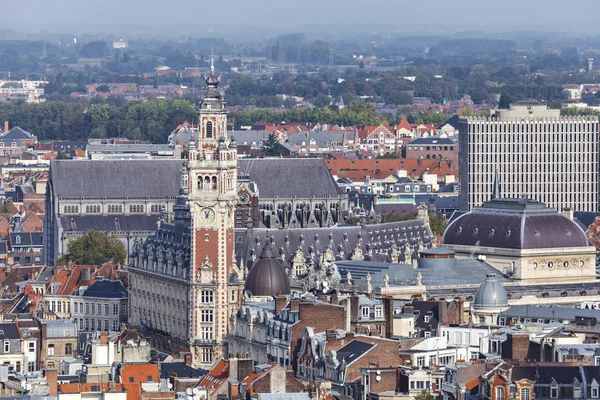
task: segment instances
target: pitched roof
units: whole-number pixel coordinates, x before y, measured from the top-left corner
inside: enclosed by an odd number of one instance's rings
[[[212,389],[213,393],[220,388],[221,385],[226,382],[229,377],[229,363],[223,359],[219,359],[219,360],[205,377],[203,378],[199,384],[199,386],[209,389]]]
[[[452,140],[453,139],[438,137],[440,136],[429,136],[431,137],[422,138],[418,138],[408,143],[408,145],[429,145],[433,144],[440,145],[457,145],[457,143]]]
[[[19,331],[15,323],[0,323],[0,340],[4,340],[19,339],[21,338]]]
[[[50,176],[55,196],[59,197],[110,198],[120,198],[126,196],[130,198],[142,198],[149,197],[153,198],[176,197],[179,191],[181,160],[52,160],[50,167]]]
[[[156,215],[120,215],[117,217],[113,216],[91,215],[64,215],[59,218],[60,224],[64,231],[69,232],[85,232],[92,229],[98,230],[104,232],[127,231],[135,230],[138,231],[155,231],[159,217]]]
[[[121,376],[122,382],[126,384],[133,383],[159,382],[159,375],[158,368],[157,364],[143,363],[136,363],[132,364],[125,364],[121,370]]]
[[[97,280],[84,292],[83,297],[106,298],[127,298],[127,293],[123,285],[120,281],[102,280]]]
[[[412,127],[405,116],[396,127],[397,130],[404,129],[409,130],[407,131],[412,131]]]
[[[29,139],[33,140],[34,136],[30,133],[17,126],[4,133],[0,136],[0,140],[5,139],[25,139],[25,140]]]
[[[340,190],[327,168],[323,160],[319,158],[264,158],[260,159],[239,159],[239,175],[249,175],[250,180],[256,182],[261,197],[286,196],[321,196],[326,195],[338,197]]]
[[[332,174],[340,177],[344,177],[354,181],[359,181],[364,180],[368,176],[374,179],[383,179],[395,173],[399,170],[403,169],[407,171],[410,177],[414,179],[426,172],[441,175],[453,175],[458,176],[458,169],[449,167],[448,162],[436,160],[396,159],[363,159],[357,160],[339,159],[325,161]]]
[[[184,362],[164,362],[160,364],[160,372],[161,378],[168,378],[174,375],[181,378],[185,378],[200,377],[206,375],[208,371],[200,369],[193,368],[189,366]]]

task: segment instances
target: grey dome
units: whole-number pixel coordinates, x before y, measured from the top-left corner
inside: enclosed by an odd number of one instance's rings
[[[502,285],[497,280],[495,274],[489,274],[484,282],[480,286],[477,291],[475,296],[474,303],[474,308],[487,308],[508,307],[508,299],[506,291]]]
[[[254,296],[269,296],[286,295],[291,293],[290,282],[286,272],[277,258],[277,254],[272,244],[268,240],[261,252],[260,257],[257,263],[253,265],[248,274],[245,284],[244,291],[250,292]]]
[[[591,246],[584,231],[576,222],[539,202],[527,198],[505,199],[498,198],[484,203],[482,207],[476,207],[471,211],[460,216],[449,224],[443,236],[443,245],[475,246],[522,250],[527,249],[539,249],[563,247],[569,248]]]

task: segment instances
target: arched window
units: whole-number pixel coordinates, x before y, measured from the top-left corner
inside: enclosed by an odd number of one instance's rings
[[[199,190],[203,188],[203,178],[202,176],[198,176],[197,181],[197,189],[199,189]]]
[[[430,155],[428,153],[426,156],[426,159],[430,159]]]
[[[212,190],[216,190],[217,188],[217,177],[213,176],[212,179]]]
[[[213,123],[210,121],[209,120],[206,124],[206,138],[212,138],[213,136]]]
[[[504,388],[502,387],[496,387],[496,400],[504,400]]]
[[[521,388],[521,396],[520,400],[530,400],[530,388]]]
[[[208,176],[204,178],[204,185],[203,189],[208,190],[210,189],[210,176],[209,178]]]
[[[21,238],[18,234],[15,238],[15,243],[17,244],[21,244]]]

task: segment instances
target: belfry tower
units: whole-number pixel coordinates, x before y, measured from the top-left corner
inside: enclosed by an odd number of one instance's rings
[[[224,338],[227,333],[231,312],[235,313],[241,302],[243,281],[240,285],[234,254],[234,219],[237,200],[237,144],[234,138],[227,138],[227,117],[225,104],[218,90],[219,79],[214,73],[214,66],[211,66],[211,71],[206,79],[207,91],[200,105],[198,143],[191,142],[189,146],[189,202],[192,220],[191,245],[190,330],[192,361],[195,366],[210,366],[216,357],[227,356]]]

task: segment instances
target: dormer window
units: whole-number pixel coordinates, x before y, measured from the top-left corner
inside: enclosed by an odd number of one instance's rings
[[[15,243],[17,244],[21,244],[21,238],[18,234],[15,238]]]

